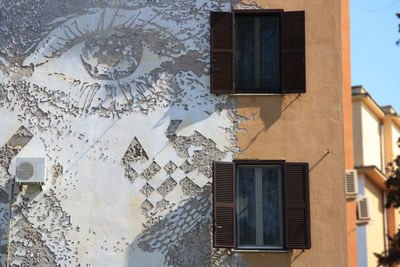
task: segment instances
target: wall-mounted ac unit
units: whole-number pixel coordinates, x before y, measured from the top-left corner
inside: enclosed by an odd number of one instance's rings
[[[45,181],[45,158],[16,158],[16,176],[15,181],[19,184],[38,184],[42,185]]]
[[[369,199],[366,197],[364,196],[357,200],[357,220],[363,222],[370,220],[370,216]]]
[[[345,178],[346,196],[349,197],[356,197],[358,193],[357,173],[357,171],[355,170],[346,170],[345,173]]]

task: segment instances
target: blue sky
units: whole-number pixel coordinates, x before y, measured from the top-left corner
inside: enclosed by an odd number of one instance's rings
[[[399,27],[400,19],[397,18],[395,14],[400,12],[400,0],[350,0],[351,47],[352,85],[363,85],[366,89],[378,103],[380,105],[393,105],[399,114],[400,112],[400,47],[394,43],[400,38]]]

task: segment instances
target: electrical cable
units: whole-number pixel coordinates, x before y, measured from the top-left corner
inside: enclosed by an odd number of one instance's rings
[[[358,5],[354,5],[350,0],[350,5],[362,11],[369,12],[380,12],[390,8],[394,6],[395,4],[399,3],[400,0],[396,0],[389,5],[385,7],[374,9],[369,9],[357,6]]]

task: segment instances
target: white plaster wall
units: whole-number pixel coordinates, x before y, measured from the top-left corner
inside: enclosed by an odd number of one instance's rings
[[[213,160],[232,160],[233,153],[237,152],[235,133],[238,121],[245,119],[236,116],[234,100],[229,97],[209,94],[209,15],[212,10],[229,11],[232,1],[185,1],[141,1],[105,3],[93,1],[34,3],[27,4],[21,1],[2,3],[2,15],[8,22],[2,26],[0,65],[0,142],[4,153],[1,157],[1,191],[4,196],[4,205],[0,206],[2,224],[0,228],[1,264],[5,265],[7,245],[10,241],[10,264],[14,266],[157,266],[169,265],[180,266],[233,265],[247,266],[237,254],[230,256],[223,250],[213,250],[211,239],[211,166]],[[16,157],[45,157],[47,165],[47,177],[43,191],[31,186],[22,190],[12,184]],[[13,149],[6,145],[22,125],[27,129],[27,141]],[[11,234],[8,240],[8,223],[11,222]],[[10,206],[10,196],[15,196]]]
[[[363,158],[363,165],[366,166],[374,165],[382,170],[381,161],[381,152],[380,129],[380,123],[379,119],[373,113],[365,104],[361,103],[361,112],[362,134]]]

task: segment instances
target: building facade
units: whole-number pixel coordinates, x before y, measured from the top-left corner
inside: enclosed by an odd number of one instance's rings
[[[348,78],[348,3],[330,0],[280,1],[159,1],[1,1],[0,78],[0,266],[276,266],[346,266],[348,262],[344,178],[345,137],[344,102]],[[45,171],[43,186],[28,182],[32,173],[39,176],[42,166]],[[33,159],[45,159],[45,165],[35,165]]]
[[[357,174],[357,183],[358,195],[348,195],[348,203],[353,203],[354,207],[352,216],[357,218],[352,226],[357,236],[357,250],[353,249],[352,254],[357,255],[358,261],[358,266],[376,266],[377,260],[373,253],[381,253],[387,250],[389,243],[387,236],[393,236],[396,232],[399,222],[397,212],[394,208],[385,209],[387,191],[385,183],[389,175],[387,172],[388,165],[399,153],[397,141],[400,137],[400,118],[392,106],[379,106],[369,94],[363,86],[352,86],[352,93],[354,156],[354,164]]]

